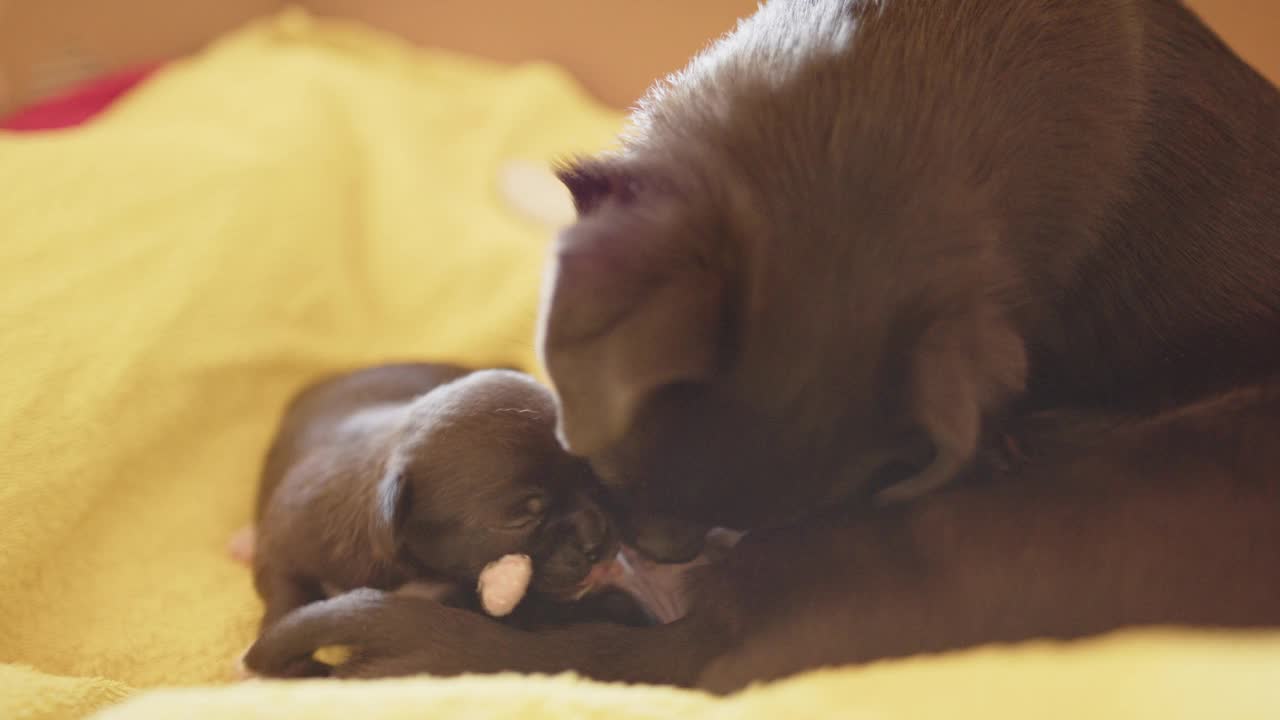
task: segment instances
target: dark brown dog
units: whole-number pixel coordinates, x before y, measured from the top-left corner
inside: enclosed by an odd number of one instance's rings
[[[637,546],[667,561],[692,555],[708,524],[755,531],[695,589],[695,608],[683,621],[651,630],[594,626],[523,635],[424,603],[366,594],[292,615],[250,655],[266,671],[298,651],[297,634],[368,644],[346,674],[575,669],[596,677],[698,684],[719,691],[821,665],[1042,636],[1073,637],[1147,623],[1280,624],[1280,502],[1273,446],[1280,405],[1267,388],[1280,359],[1280,95],[1174,0],[775,0],[647,98],[621,152],[564,170],[581,218],[560,240],[542,326],[541,346],[560,401],[560,435],[622,499]],[[974,459],[1025,425],[1038,452],[1000,473]],[[363,629],[406,613],[420,618],[420,633],[390,638]]]
[[[555,409],[549,392],[526,375],[508,370],[471,371],[450,365],[404,364],[375,367],[325,379],[303,390],[288,407],[264,464],[256,518],[257,538],[253,559],[255,582],[266,604],[264,628],[292,609],[325,597],[324,585],[343,590],[362,587],[392,589],[411,581],[429,580],[460,587],[462,604],[473,597],[477,578],[485,565],[507,554],[524,553],[534,561],[532,591],[569,601],[587,589],[593,567],[617,553],[617,539],[595,496],[598,488],[587,464],[564,453],[553,437]]]

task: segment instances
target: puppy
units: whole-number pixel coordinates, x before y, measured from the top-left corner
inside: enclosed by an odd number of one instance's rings
[[[302,391],[289,405],[264,462],[256,514],[256,541],[252,557],[255,584],[265,603],[264,629],[289,611],[338,591],[361,587],[392,589],[411,581],[434,581],[449,589],[452,602],[472,606],[477,578],[487,564],[509,554],[527,554],[534,564],[531,591],[558,600],[575,600],[591,589],[618,548],[615,533],[596,496],[596,484],[587,464],[564,453],[553,436],[555,410],[549,392],[524,374],[506,370],[471,371],[451,365],[403,364],[360,370],[318,382]]]
[[[1182,3],[1171,0],[773,0],[641,102],[620,152],[571,164],[561,171],[580,217],[558,240],[542,310],[539,344],[559,402],[558,435],[571,452],[586,457],[616,497],[635,545],[656,560],[680,561],[696,553],[710,524],[752,530],[743,542],[695,583],[692,609],[683,621],[652,629],[584,627],[524,634],[478,625],[444,607],[379,595],[301,615],[261,642],[255,659],[263,669],[288,658],[293,635],[339,638],[402,613],[424,619],[416,635],[375,636],[365,661],[350,673],[578,670],[605,679],[693,684],[720,691],[818,666],[1044,636],[1077,637],[1134,624],[1260,625],[1280,623],[1275,454],[1221,427],[1264,439],[1278,428],[1273,384],[1280,354],[1280,93],[1223,45]],[[1060,449],[1007,473],[973,465],[994,439],[1062,412],[1154,420],[1153,436],[1073,421]],[[1211,401],[1241,388],[1260,388],[1243,410]],[[1195,421],[1155,422],[1191,406]]]

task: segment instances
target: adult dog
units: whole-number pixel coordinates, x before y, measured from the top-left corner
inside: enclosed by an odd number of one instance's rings
[[[1076,637],[1136,624],[1258,625],[1280,623],[1280,450],[1270,449],[1280,407],[1268,386],[1280,362],[1280,93],[1235,56],[1181,4],[1172,0],[774,0],[651,94],[637,111],[623,151],[563,169],[581,218],[558,242],[539,341],[561,405],[561,442],[590,461],[629,511],[633,542],[655,558],[676,562],[694,553],[707,526],[724,525],[752,531],[727,560],[695,579],[693,609],[683,621],[647,630],[590,624],[531,634],[424,602],[364,592],[300,610],[254,650],[262,671],[316,642],[356,644],[358,659],[338,674],[571,669],[602,678],[698,685],[720,691],[822,665],[1044,636]]]

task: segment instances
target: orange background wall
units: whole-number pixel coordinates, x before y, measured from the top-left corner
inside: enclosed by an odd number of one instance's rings
[[[361,19],[396,32],[416,42],[485,55],[499,60],[548,59],[567,66],[599,97],[619,107],[629,104],[654,78],[681,66],[690,54],[756,7],[756,0],[514,0],[478,3],[407,0],[300,0],[296,3],[324,13]],[[86,75],[133,63],[193,51],[213,36],[252,17],[287,4],[281,0],[0,0],[0,111],[55,90]],[[1280,83],[1280,0],[1189,0],[1245,58]]]

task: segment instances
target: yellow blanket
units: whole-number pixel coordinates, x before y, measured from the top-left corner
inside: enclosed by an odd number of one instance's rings
[[[664,689],[606,687],[566,678],[417,679],[376,683],[231,683],[231,661],[250,641],[259,607],[247,572],[227,558],[227,536],[249,519],[257,463],[282,403],[303,381],[337,367],[415,357],[532,365],[532,327],[547,229],[513,211],[498,192],[502,164],[605,147],[621,118],[592,104],[560,70],[540,65],[511,68],[411,49],[371,33],[289,13],[238,32],[201,56],[168,69],[100,120],[78,130],[0,140],[0,719],[82,717],[110,705],[109,718],[276,717],[775,717],[792,707],[808,717],[1139,717],[1265,717],[1280,712],[1280,637],[1136,635],[1064,651],[1038,646],[812,675],[725,701]]]

